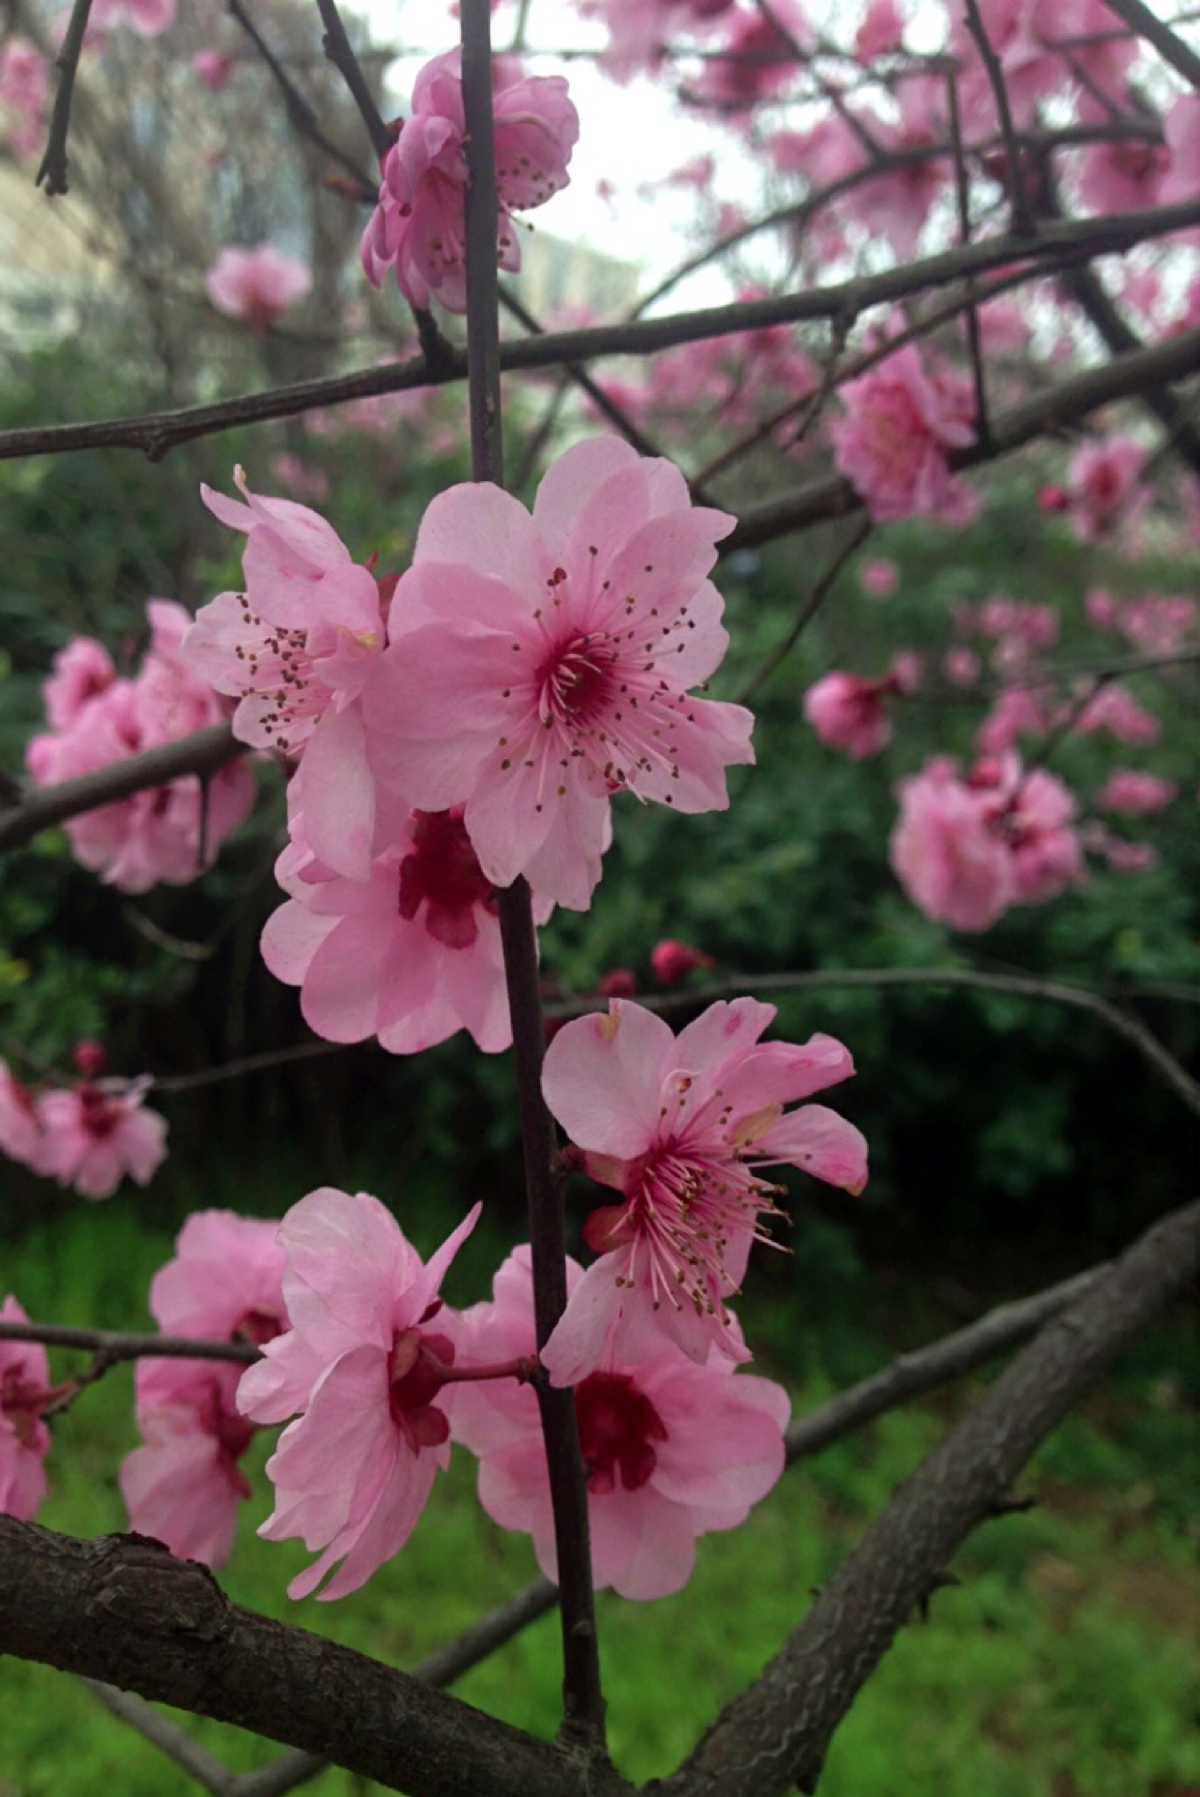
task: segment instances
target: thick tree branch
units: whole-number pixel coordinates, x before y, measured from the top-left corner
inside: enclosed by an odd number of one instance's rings
[[[567,1748],[540,1742],[407,1675],[309,1632],[263,1618],[229,1603],[206,1568],[172,1558],[162,1546],[137,1536],[109,1536],[85,1543],[0,1516],[0,1650],[137,1692],[147,1698],[235,1724],[270,1739],[314,1753],[411,1797],[598,1797],[629,1789],[604,1763],[583,1762]]]
[[[1143,0],[1104,0],[1107,9],[1126,24],[1132,33],[1150,43],[1159,53],[1192,87],[1200,89],[1200,56]]]
[[[823,319],[854,319],[869,310],[1019,262],[1028,266],[1031,278],[1053,271],[1064,262],[1122,251],[1137,243],[1200,224],[1200,202],[1190,201],[1172,206],[1050,225],[1032,242],[1007,236],[980,241],[872,275],[784,296],[508,341],[500,345],[500,369],[511,372],[548,368],[613,355],[643,355],[674,346],[771,326]],[[451,347],[432,364],[426,357],[296,384],[230,400],[134,417],[0,432],[0,459],[103,447],[131,448],[158,460],[178,444],[242,425],[259,423],[365,397],[451,383],[466,377],[466,357]],[[1146,352],[1149,357],[1170,350],[1184,338]]]
[[[936,1586],[947,1564],[967,1536],[1004,1501],[1014,1478],[1067,1411],[1100,1379],[1120,1353],[1191,1279],[1200,1263],[1200,1202],[1156,1224],[1116,1265],[1112,1272],[1041,1333],[904,1485],[819,1595],[807,1616],[755,1683],[730,1705],[687,1762],[661,1787],[673,1797],[775,1797],[796,1784],[813,1791],[834,1731],[900,1629]]]

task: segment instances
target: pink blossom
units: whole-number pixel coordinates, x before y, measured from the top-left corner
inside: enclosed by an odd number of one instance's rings
[[[677,1037],[662,1019],[633,1002],[611,1001],[608,1014],[575,1018],[558,1033],[547,1051],[543,1072],[545,1101],[583,1156],[591,1177],[621,1192],[621,1202],[592,1213],[584,1237],[601,1256],[584,1275],[542,1356],[555,1384],[576,1384],[611,1354],[624,1366],[654,1355],[664,1333],[696,1363],[703,1363],[713,1345],[734,1358],[747,1358],[724,1302],[738,1288],[753,1240],[763,1239],[758,1217],[774,1210],[774,1188],[753,1169],[784,1162],[856,1193],[867,1181],[866,1143],[858,1130],[821,1104],[785,1114],[783,1107],[850,1076],[854,1066],[844,1045],[820,1033],[803,1046],[757,1040],[776,1014],[773,1007],[747,998],[712,1005]]]
[[[574,1398],[587,1477],[588,1507],[595,1582],[631,1599],[653,1599],[681,1589],[692,1572],[698,1535],[738,1526],[779,1477],[784,1465],[783,1429],[790,1413],[786,1391],[769,1380],[736,1372],[732,1361],[714,1350],[698,1365],[661,1337],[649,1355],[630,1369],[607,1357],[575,1387]],[[511,1381],[460,1383],[446,1392],[452,1436],[479,1457],[479,1501],[498,1526],[531,1534],[541,1569],[552,1580],[557,1571],[549,1482],[536,1398],[530,1387]],[[465,1359],[520,1357],[534,1350],[530,1250],[522,1245],[504,1263],[495,1277],[493,1302],[475,1305],[460,1318],[459,1350]],[[583,1275],[568,1261],[568,1292],[577,1291]]]
[[[901,260],[913,259],[922,228],[947,180],[950,165],[945,159],[926,155],[858,182],[841,196],[840,205],[844,213],[865,227],[872,237],[885,239]],[[909,80],[902,85],[895,96],[900,118],[894,123],[869,114],[862,117],[861,122],[883,156],[898,155],[929,148],[946,140],[938,104],[943,92],[935,81]]]
[[[45,1137],[35,1094],[15,1077],[4,1060],[0,1058],[0,1150],[11,1159],[38,1172],[42,1171],[41,1164],[45,1149]]]
[[[771,17],[755,8],[730,7],[722,10],[723,39],[710,54],[693,88],[698,98],[736,118],[748,113],[757,103],[785,86],[797,73],[796,43],[807,49],[813,45],[813,31],[796,0],[775,0]],[[788,35],[780,32],[776,18]]]
[[[46,59],[34,46],[23,39],[12,37],[0,45],[0,140],[4,141],[18,159],[28,159],[39,153],[44,140],[49,82],[49,66]]]
[[[226,86],[236,66],[234,58],[214,48],[202,48],[194,53],[191,59],[191,68],[198,79],[213,92],[219,92]]]
[[[132,1452],[121,1465],[120,1481],[132,1528],[163,1541],[174,1554],[216,1567],[224,1562],[233,1544],[239,1501],[250,1495],[250,1484],[237,1463],[256,1430],[237,1410],[236,1395],[245,1367],[231,1362],[149,1357],[139,1361],[135,1380],[138,1422],[145,1444]],[[150,1309],[163,1334],[215,1341],[244,1341],[261,1347],[288,1326],[282,1290],[284,1252],[277,1240],[278,1224],[213,1210],[192,1214],[178,1237],[176,1257],[158,1271],[150,1288]]]
[[[901,814],[890,841],[890,864],[908,895],[927,915],[965,932],[987,930],[1011,904],[1044,902],[1084,879],[1082,844],[1073,823],[1076,801],[1062,782],[1041,768],[1024,773],[1017,758],[1010,755],[978,762],[964,782],[951,761],[935,757],[920,774],[899,783]]]
[[[978,795],[960,780],[952,762],[937,757],[919,774],[899,782],[900,815],[890,840],[889,861],[909,899],[930,917],[964,931],[982,931],[994,924],[1011,902],[1013,886],[1011,860],[1004,840],[988,828],[987,817]]]
[[[27,747],[26,762],[37,785],[53,784],[93,771],[222,720],[224,707],[216,692],[186,665],[180,647],[190,616],[172,601],[150,600],[147,607],[152,641],[136,679],[116,678],[100,646],[80,638],[56,657],[56,670],[44,690],[52,721],[63,720],[52,732],[34,737]],[[129,892],[143,892],[159,881],[183,885],[212,863],[220,843],[251,809],[255,790],[252,774],[242,763],[231,763],[214,772],[203,794],[199,779],[190,775],[75,816],[64,825],[75,857],[107,883]]]
[[[205,276],[205,289],[211,303],[217,311],[246,325],[258,333],[262,333],[309,293],[312,285],[312,273],[308,264],[285,254],[269,244],[264,243],[248,248],[224,247]]]
[[[1139,484],[1146,451],[1129,438],[1114,438],[1100,442],[1088,440],[1075,453],[1068,467],[1068,487],[1072,519],[1076,533],[1083,541],[1098,541],[1109,535],[1118,524],[1128,525],[1137,518],[1149,502],[1149,490]]]
[[[0,1512],[24,1521],[32,1521],[48,1488],[43,1464],[50,1445],[49,1431],[42,1417],[44,1406],[56,1394],[50,1389],[47,1356],[41,1344],[0,1340]],[[0,1320],[15,1323],[30,1320],[17,1300],[9,1294],[0,1308]]]
[[[1176,783],[1146,772],[1119,768],[1113,771],[1092,802],[1096,808],[1131,815],[1147,815],[1157,812],[1173,801],[1178,791]]]
[[[1200,189],[1200,94],[1186,93],[1177,97],[1165,114],[1163,125],[1170,163],[1159,192],[1159,203],[1170,204],[1195,198]]]
[[[712,969],[715,965],[713,957],[683,942],[673,939],[664,939],[656,943],[651,953],[651,963],[655,976],[662,984],[670,986],[680,984],[693,970]]]
[[[204,501],[222,522],[247,534],[243,563],[245,591],[223,593],[201,609],[182,643],[187,662],[219,691],[239,698],[232,725],[240,741],[304,755],[308,842],[328,866],[355,879],[367,878],[376,834],[376,802],[359,699],[384,642],[385,627],[379,582],[367,567],[356,563],[332,527],[313,510],[289,500],[261,497],[251,492],[240,468],[234,471],[245,505],[202,486]]]
[[[640,71],[653,71],[661,64],[666,44],[678,35],[681,29],[704,32],[733,4],[733,0],[585,0],[580,9],[585,16],[598,18],[607,26],[610,41],[599,62],[613,81],[624,84]]]
[[[270,467],[272,478],[303,500],[310,500],[320,503],[329,498],[330,480],[322,470],[304,462],[298,457],[285,450],[271,458]]]
[[[310,1027],[324,1039],[347,1042],[375,1036],[390,1053],[417,1053],[465,1027],[484,1052],[498,1052],[510,1046],[511,1030],[495,889],[482,872],[462,822],[461,808],[439,813],[407,812],[387,847],[372,860],[365,882],[337,876],[305,856],[302,829],[280,858],[276,872],[290,899],[268,919],[262,938],[263,959],[276,978],[301,987],[301,1009]],[[552,907],[537,899],[534,915],[544,922]]]
[[[666,460],[640,458],[625,442],[600,437],[574,446],[553,465],[540,485],[531,517],[514,497],[487,484],[455,486],[434,499],[420,525],[412,569],[401,578],[393,605],[391,641],[364,699],[375,771],[420,810],[441,811],[465,804],[464,822],[484,874],[499,887],[524,874],[543,896],[580,910],[588,905],[610,834],[610,794],[624,789],[687,813],[726,808],[725,767],[751,761],[751,714],[738,705],[689,697],[717,668],[727,645],[720,594],[706,577],[732,521],[722,513],[691,506],[683,476]]]
[[[1092,628],[1099,629],[1109,628],[1117,623],[1120,612],[1120,604],[1112,593],[1102,589],[1091,589],[1086,594],[1084,604],[1085,616],[1088,623]]]
[[[891,738],[892,726],[884,705],[884,696],[899,689],[895,676],[869,678],[841,672],[832,672],[807,689],[803,701],[803,714],[822,742],[845,753],[855,760],[860,760],[879,752]]]
[[[904,18],[894,0],[870,0],[855,37],[856,60],[864,64],[902,48],[904,25]]]
[[[942,666],[946,679],[955,685],[964,686],[972,685],[978,678],[981,671],[981,661],[975,651],[965,646],[960,645],[949,648],[943,658]]]
[[[874,559],[864,563],[860,572],[860,583],[863,589],[868,595],[877,599],[885,599],[891,596],[898,588],[900,576],[899,570],[895,563],[884,559]]]
[[[390,268],[401,291],[415,307],[427,307],[435,294],[450,311],[466,310],[464,203],[467,175],[459,49],[434,58],[420,72],[414,86],[411,115],[383,160],[379,201],[362,239],[362,264],[368,279],[379,288]],[[568,183],[567,167],[580,127],[564,77],[528,77],[513,58],[500,58],[493,63],[496,186],[498,201],[498,260],[510,272],[520,267],[520,245],[509,212],[541,205]]]
[[[1148,871],[1157,866],[1160,858],[1158,851],[1152,843],[1126,840],[1102,827],[1090,830],[1087,846],[1094,851],[1103,854],[1113,871],[1130,873]]]
[[[245,1373],[238,1392],[239,1409],[253,1421],[267,1424],[301,1412],[284,1432],[266,1470],[276,1489],[275,1511],[258,1532],[270,1541],[299,1536],[310,1551],[325,1549],[318,1560],[288,1586],[293,1599],[309,1595],[340,1559],[343,1563],[319,1595],[328,1600],[354,1591],[405,1544],[430,1493],[436,1472],[449,1462],[449,1423],[437,1400],[446,1370],[455,1361],[455,1344],[431,1323],[441,1306],[438,1289],[459,1247],[478,1219],[478,1204],[424,1266],[392,1216],[373,1196],[319,1188],[290,1209],[278,1237],[285,1251],[284,1296],[292,1328],[264,1346],[264,1360]]]
[[[1150,654],[1171,655],[1185,646],[1194,635],[1200,614],[1200,607],[1191,595],[1166,595],[1150,594],[1121,606],[1115,621],[1122,632],[1131,643]]]
[[[837,468],[860,492],[872,517],[881,522],[955,512],[967,490],[952,476],[945,456],[948,449],[967,446],[973,439],[970,401],[956,380],[928,375],[915,345],[908,344],[887,357],[886,361],[839,389],[847,414],[831,425]]]
[[[174,0],[93,0],[89,16],[89,29],[99,32],[128,25],[138,36],[148,39],[161,35],[173,22],[175,9]]]
[[[1161,189],[1170,161],[1170,153],[1163,145],[1142,139],[1123,138],[1090,145],[1083,150],[1080,184],[1081,199],[1090,210],[1101,215],[1155,206],[1159,203]]]
[[[1090,734],[1103,730],[1119,740],[1141,746],[1149,746],[1157,740],[1161,732],[1161,724],[1158,718],[1139,703],[1124,685],[1111,680],[1096,691],[1076,718],[1072,727],[1079,734]]]
[[[1038,690],[1017,685],[1004,688],[976,732],[976,744],[981,754],[1000,755],[1012,749],[1021,735],[1037,735],[1048,729],[1050,718],[1045,704]]]
[[[76,722],[88,701],[104,692],[116,678],[116,671],[107,650],[96,640],[84,636],[73,639],[53,657],[51,676],[43,683],[42,692],[48,721],[54,731],[66,731]]]
[[[126,1175],[144,1187],[165,1158],[167,1123],[158,1113],[142,1107],[151,1082],[144,1078],[130,1082],[122,1080],[81,1081],[75,1088],[51,1090],[39,1096],[35,1104],[44,1139],[37,1169],[91,1199],[108,1198]]]

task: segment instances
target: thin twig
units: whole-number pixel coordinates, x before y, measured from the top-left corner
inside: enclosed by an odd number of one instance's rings
[[[965,322],[967,343],[973,378],[976,416],[975,425],[977,439],[984,444],[989,440],[990,431],[986,383],[983,361],[976,282],[969,276],[966,282]],[[972,239],[970,192],[964,154],[959,103],[957,70],[951,65],[946,76],[951,139],[954,150],[955,185],[960,241],[966,246]]]
[[[1006,186],[1009,194],[1011,231],[1017,237],[1036,236],[1037,226],[1025,186],[1021,146],[1015,128],[1003,69],[986,30],[977,0],[964,0],[966,27],[977,48],[992,91],[1002,136],[1006,161]]]
[[[234,1797],[240,1781],[229,1767],[200,1743],[192,1734],[168,1717],[161,1714],[137,1695],[98,1680],[86,1678],[82,1681],[111,1713],[136,1731],[215,1797]]]
[[[316,0],[324,31],[323,47],[326,57],[339,71],[357,107],[376,154],[382,161],[393,144],[392,134],[382,117],[358,59],[349,40],[335,0]]]
[[[67,146],[74,87],[93,0],[74,0],[61,50],[56,60],[58,78],[46,149],[35,178],[35,185],[44,185],[49,198],[64,195],[69,191]]]
[[[792,651],[831,590],[846,565],[866,540],[873,527],[870,519],[862,519],[834,555],[809,592],[786,637],[770,654],[738,694],[739,703],[745,704],[749,702]]]
[[[296,85],[246,11],[242,0],[225,0],[230,15],[246,33],[275,82],[283,99],[288,118],[300,135],[312,143],[347,173],[357,189],[359,198],[372,205],[376,198],[377,186],[353,159],[323,132],[317,113]]]

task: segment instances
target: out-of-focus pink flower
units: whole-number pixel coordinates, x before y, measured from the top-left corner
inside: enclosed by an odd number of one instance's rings
[[[704,1363],[712,1346],[737,1359],[748,1358],[725,1305],[741,1281],[753,1240],[763,1237],[758,1217],[773,1210],[774,1188],[753,1170],[784,1162],[855,1193],[867,1183],[867,1146],[859,1130],[821,1104],[784,1114],[784,1107],[851,1076],[854,1064],[842,1043],[818,1033],[806,1045],[757,1041],[775,1015],[774,1007],[746,998],[712,1005],[676,1038],[667,1023],[637,1004],[613,1000],[607,1014],[576,1018],[559,1031],[547,1052],[542,1075],[546,1102],[584,1158],[591,1177],[621,1192],[621,1202],[592,1212],[584,1238],[601,1256],[583,1276],[542,1356],[555,1384],[576,1384],[610,1355],[625,1366],[654,1355],[664,1333],[696,1363]]]
[[[964,386],[948,374],[933,378],[926,371],[916,346],[909,343],[887,357],[886,361],[838,390],[847,413],[830,426],[838,469],[858,489],[874,519],[885,521],[955,512],[969,492],[951,473],[946,458],[947,449],[966,446],[973,440],[972,404]]]
[[[864,563],[860,572],[860,583],[863,589],[869,596],[879,599],[885,599],[893,595],[899,585],[900,573],[896,564],[885,559],[873,559]]]
[[[52,656],[50,675],[42,682],[41,691],[48,721],[54,730],[64,730],[75,722],[90,700],[103,694],[118,678],[109,650],[95,638],[74,636]],[[129,638],[122,648],[128,660]],[[147,606],[148,622],[150,605],[159,602],[149,601]]]
[[[1033,123],[1039,101],[1084,83],[1088,96],[1107,96],[1117,108],[1124,94],[1124,75],[1138,51],[1135,37],[1114,32],[1104,0],[980,0],[982,26],[998,60],[1013,118],[1020,129]],[[963,118],[973,137],[998,129],[993,81],[965,24],[965,12],[953,13],[950,44],[961,71],[961,105]]]
[[[454,1343],[431,1322],[441,1307],[438,1290],[450,1263],[479,1216],[478,1204],[424,1266],[390,1213],[374,1197],[322,1187],[301,1200],[284,1218],[278,1235],[286,1254],[284,1293],[291,1329],[264,1345],[264,1359],[245,1373],[238,1391],[239,1409],[253,1421],[268,1424],[301,1413],[285,1430],[266,1470],[276,1489],[275,1511],[258,1532],[270,1541],[300,1536],[309,1550],[324,1549],[319,1559],[287,1587],[293,1599],[309,1595],[339,1560],[343,1562],[319,1596],[332,1600],[358,1588],[409,1539],[438,1471],[449,1462],[449,1423],[437,1400],[455,1353]]]
[[[1077,535],[1084,541],[1098,541],[1108,536],[1118,524],[1125,526],[1132,524],[1150,502],[1150,491],[1139,483],[1145,459],[1145,450],[1130,438],[1114,438],[1103,442],[1087,441],[1075,453],[1068,467],[1068,488],[1072,521]]]
[[[638,981],[636,973],[631,968],[617,967],[608,970],[598,982],[595,990],[597,996],[605,998],[627,998],[635,996],[638,990]]]
[[[1164,116],[1164,134],[1170,158],[1169,167],[1159,190],[1160,204],[1171,204],[1195,198],[1200,189],[1200,95],[1188,93],[1176,98]]]
[[[286,451],[276,455],[271,459],[270,468],[272,478],[287,488],[300,499],[320,503],[327,499],[330,489],[329,477],[322,470],[304,462],[298,457]]]
[[[1038,735],[1047,729],[1050,720],[1045,702],[1037,690],[1015,684],[1004,689],[977,730],[976,745],[981,754],[990,756],[1003,754],[1013,749],[1021,735]]]
[[[25,1084],[17,1079],[4,1060],[0,1058],[0,1150],[11,1159],[38,1172],[42,1171],[45,1137],[35,1095]]]
[[[312,274],[309,265],[278,250],[272,245],[264,243],[248,248],[225,247],[221,250],[216,261],[205,275],[205,291],[216,310],[261,334],[309,293],[312,285]]]
[[[61,652],[44,691],[55,731],[34,737],[26,748],[27,765],[37,785],[52,784],[93,771],[222,720],[225,711],[217,693],[185,664],[180,647],[191,616],[171,601],[150,600],[147,607],[152,640],[136,679],[116,678],[100,646],[81,638]],[[208,780],[206,793],[192,775],[75,816],[64,825],[75,857],[107,883],[129,892],[141,892],[160,881],[183,885],[213,862],[222,839],[235,828],[253,804],[255,788],[251,771],[239,762],[220,767]]]
[[[1104,730],[1118,740],[1141,746],[1149,746],[1157,740],[1161,732],[1160,720],[1139,703],[1123,684],[1113,681],[1106,684],[1090,698],[1075,720],[1072,728],[1082,735]]]
[[[884,158],[896,156],[898,166],[857,182],[839,198],[840,211],[863,226],[875,238],[883,237],[902,261],[913,258],[921,231],[949,176],[950,165],[947,159],[930,155],[911,158],[911,152],[927,150],[946,141],[939,104],[945,88],[935,80],[905,80],[896,93],[899,121],[884,120],[873,114],[862,114],[860,121]],[[864,154],[859,143],[859,161]]]
[[[778,0],[772,8],[773,18],[755,8],[728,7],[722,9],[723,38],[713,46],[693,87],[696,96],[726,114],[740,118],[759,102],[783,87],[798,73],[795,45],[810,49],[814,41],[812,28],[796,0]]]
[[[1101,827],[1089,831],[1087,848],[1103,855],[1113,871],[1130,873],[1148,871],[1158,865],[1160,858],[1157,848],[1149,842],[1131,841]]]
[[[900,815],[892,834],[889,851],[891,865],[909,898],[927,915],[959,930],[978,931],[991,927],[1012,900],[1012,865],[1005,842],[988,828],[986,815],[977,794],[961,781],[952,761],[937,757],[921,773],[899,782]]]
[[[621,440],[597,437],[569,449],[543,477],[531,516],[517,500],[491,484],[456,485],[433,500],[420,525],[412,568],[400,580],[390,616],[391,642],[363,699],[376,774],[420,810],[443,811],[463,804],[466,828],[484,873],[498,887],[524,873],[543,896],[577,909],[587,908],[610,834],[610,794],[624,789],[687,813],[726,808],[725,768],[752,761],[750,713],[741,706],[689,696],[717,668],[727,647],[720,596],[707,576],[732,521],[720,512],[692,507],[683,477],[669,461],[641,458]]]
[[[656,977],[662,984],[670,986],[680,984],[692,971],[712,969],[715,965],[713,957],[677,939],[663,939],[654,946],[651,952],[651,965]]]
[[[1176,783],[1147,772],[1125,769],[1113,770],[1093,801],[1095,808],[1130,815],[1146,815],[1155,813],[1172,802],[1179,790]]]
[[[609,30],[609,43],[599,60],[607,75],[622,85],[642,70],[653,71],[661,64],[666,45],[678,37],[680,31],[708,32],[735,0],[583,0],[580,10],[584,16],[601,20]]]
[[[1017,757],[1011,755],[979,761],[964,781],[951,760],[937,757],[898,787],[901,812],[890,842],[890,863],[909,897],[925,914],[965,932],[988,929],[1011,904],[1043,902],[1084,879],[1082,846],[1073,822],[1076,801],[1061,781],[1040,768],[1024,774]]]
[[[148,1357],[138,1361],[135,1383],[138,1424],[145,1443],[123,1461],[119,1480],[133,1529],[161,1540],[176,1555],[216,1567],[224,1562],[233,1544],[239,1501],[250,1495],[250,1485],[238,1464],[256,1429],[237,1409],[236,1392],[245,1367],[231,1362]],[[288,1326],[282,1290],[284,1252],[277,1240],[278,1224],[215,1210],[192,1214],[177,1239],[175,1257],[156,1273],[150,1289],[150,1309],[163,1334],[215,1341],[241,1341],[261,1347]]]
[[[301,988],[301,1009],[310,1027],[324,1039],[347,1042],[375,1036],[389,1053],[417,1053],[465,1027],[484,1052],[498,1052],[510,1046],[511,1030],[495,888],[482,872],[462,822],[461,808],[441,813],[407,812],[386,849],[372,860],[365,882],[337,876],[306,858],[302,828],[293,820],[294,841],[281,855],[276,872],[290,899],[267,920],[262,939],[264,961],[277,978]],[[535,897],[535,918],[543,923],[553,907]]]
[[[93,0],[89,16],[89,29],[97,32],[127,26],[140,36],[148,39],[158,36],[173,23],[175,10],[174,0]]]
[[[414,87],[411,114],[383,160],[379,201],[361,241],[362,264],[368,279],[379,288],[391,269],[402,293],[417,307],[426,308],[435,294],[450,311],[466,311],[464,208],[467,177],[460,49],[432,59],[419,73]],[[499,265],[510,272],[520,267],[520,244],[509,212],[539,206],[568,183],[567,166],[580,128],[564,77],[527,77],[515,59],[500,58],[492,64]]]
[[[1059,483],[1043,483],[1037,490],[1037,504],[1042,511],[1051,514],[1065,512],[1070,508],[1070,497],[1066,489]]]
[[[18,159],[30,158],[39,152],[44,140],[49,82],[49,65],[40,52],[24,39],[13,37],[0,44],[0,141],[4,141]]]
[[[855,48],[858,62],[866,63],[902,48],[904,20],[895,0],[870,0],[855,38]]]
[[[1200,607],[1191,595],[1170,595],[1150,594],[1121,606],[1114,620],[1130,642],[1150,654],[1169,656],[1185,646],[1194,635],[1200,614]]]
[[[213,92],[219,92],[226,86],[236,66],[234,58],[214,48],[203,48],[194,53],[191,59],[191,67],[198,80]]]
[[[969,686],[977,680],[981,671],[981,662],[977,653],[964,645],[956,645],[947,650],[943,658],[942,667],[946,679],[955,685]]]
[[[1080,195],[1088,209],[1100,215],[1157,206],[1171,159],[1169,149],[1151,141],[1125,138],[1088,145],[1082,152],[1080,183]]]
[[[1117,598],[1111,593],[1102,589],[1090,589],[1085,597],[1084,606],[1086,620],[1091,627],[1097,629],[1111,628],[1118,620],[1120,608]]]
[[[150,1080],[107,1080],[81,1082],[76,1088],[47,1091],[36,1098],[37,1115],[44,1137],[37,1169],[91,1199],[109,1198],[126,1175],[144,1187],[165,1158],[167,1122],[157,1113],[143,1107]]]
[[[659,1598],[682,1588],[692,1572],[698,1535],[739,1525],[777,1480],[784,1463],[783,1436],[790,1405],[782,1386],[735,1370],[733,1362],[714,1350],[698,1365],[661,1337],[650,1355],[629,1369],[607,1358],[574,1389],[586,1479],[595,1584],[631,1599]],[[500,1526],[532,1535],[540,1567],[553,1580],[557,1571],[549,1482],[536,1398],[529,1386],[501,1379],[448,1387],[446,1401],[453,1438],[479,1457],[479,1497],[484,1509]],[[459,1319],[458,1348],[464,1359],[516,1358],[534,1351],[534,1331],[530,1250],[522,1245],[504,1263],[495,1277],[493,1302],[473,1306]],[[574,1262],[567,1262],[568,1292],[576,1290],[582,1276]]]
[[[886,677],[873,679],[842,672],[831,672],[806,690],[803,700],[803,714],[822,742],[845,753],[857,761],[879,752],[890,739],[893,729],[884,704],[884,696],[895,689],[895,682]]]
[[[37,1343],[0,1340],[0,1512],[28,1522],[34,1518],[47,1489],[44,1461],[50,1444],[49,1430],[42,1418],[45,1405],[57,1394],[50,1389],[47,1357],[44,1347]],[[0,1309],[0,1320],[13,1323],[29,1321],[27,1314],[14,1296],[8,1295]]]

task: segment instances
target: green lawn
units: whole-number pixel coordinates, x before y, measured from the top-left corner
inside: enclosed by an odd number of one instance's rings
[[[1200,1532],[1193,1504],[1200,1481],[1194,1342],[1182,1321],[1165,1326],[1094,1403],[1056,1434],[1022,1484],[1039,1503],[982,1529],[955,1562],[956,1583],[935,1595],[928,1619],[907,1627],[835,1740],[821,1790],[834,1797],[1192,1797],[1200,1782]],[[770,1656],[859,1532],[971,1395],[960,1388],[892,1417],[790,1472],[742,1530],[702,1541],[695,1579],[678,1597],[641,1607],[602,1595],[600,1619],[613,1755],[637,1781],[669,1772],[715,1712]],[[494,1529],[474,1504],[471,1461],[460,1452],[407,1549],[362,1592],[339,1604],[288,1604],[283,1587],[308,1557],[298,1543],[274,1547],[256,1541],[252,1528],[271,1508],[263,1480],[222,1583],[239,1603],[296,1621],[405,1666],[526,1581],[535,1570],[528,1543]],[[0,1797],[91,1797],[108,1787],[126,1797],[168,1797],[197,1788],[63,1675],[7,1659],[0,1688]],[[129,1325],[130,1296],[170,1252],[169,1235],[145,1228],[136,1200],[80,1210],[7,1253],[4,1279],[35,1316]],[[118,1369],[57,1422],[51,1462],[53,1492],[39,1521],[89,1536],[124,1526],[115,1470],[132,1439],[129,1371]],[[557,1724],[557,1621],[549,1615],[461,1682],[460,1695],[535,1731],[550,1735]],[[229,1728],[188,1720],[202,1740],[238,1768],[261,1764],[276,1750]],[[320,1797],[374,1788],[335,1770],[312,1785]],[[798,1406],[818,1402],[828,1387],[811,1377],[795,1390]]]

